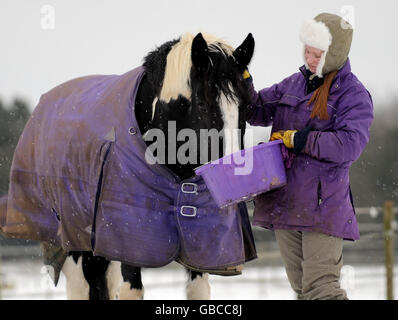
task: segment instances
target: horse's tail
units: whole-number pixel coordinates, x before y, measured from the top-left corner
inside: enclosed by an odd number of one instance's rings
[[[5,196],[0,197],[0,236],[4,234],[1,227],[5,225],[7,209],[7,195],[3,195]]]

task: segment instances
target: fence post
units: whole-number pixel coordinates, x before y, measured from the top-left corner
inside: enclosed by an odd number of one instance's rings
[[[385,254],[386,276],[386,288],[387,300],[394,300],[393,293],[393,278],[394,256],[394,230],[392,224],[394,220],[394,205],[393,201],[385,201],[384,206],[384,242]]]

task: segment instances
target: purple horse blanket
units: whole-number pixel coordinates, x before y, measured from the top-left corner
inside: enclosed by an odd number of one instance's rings
[[[164,165],[146,163],[145,158],[146,145],[139,130],[134,111],[136,93],[145,70],[142,66],[121,75],[96,75],[77,78],[60,85],[41,96],[40,100],[25,128],[15,151],[10,174],[10,184],[6,209],[0,218],[3,233],[13,237],[43,241],[59,246],[65,251],[89,251],[106,258],[141,267],[159,267],[176,260],[189,268],[215,273],[231,269],[230,274],[240,273],[233,267],[255,258],[256,253],[246,207],[244,202],[221,210],[217,207],[201,177],[195,176],[182,181]]]

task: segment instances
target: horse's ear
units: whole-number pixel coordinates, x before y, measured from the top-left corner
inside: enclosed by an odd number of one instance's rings
[[[252,58],[254,51],[255,42],[253,37],[251,33],[248,34],[248,35],[241,45],[237,48],[235,50],[233,54],[238,65],[242,67],[242,68],[246,68],[250,62]]]
[[[192,44],[191,53],[191,57],[193,65],[198,71],[205,71],[208,69],[209,63],[208,47],[206,42],[201,33],[198,33],[193,40]]]

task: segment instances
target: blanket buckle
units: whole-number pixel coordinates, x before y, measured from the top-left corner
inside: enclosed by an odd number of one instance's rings
[[[186,183],[182,183],[181,187],[181,191],[185,193],[197,193],[198,187],[196,183],[184,182]],[[184,187],[188,186],[191,187],[187,189]],[[190,189],[192,190],[189,190]]]
[[[182,216],[191,217],[195,217],[197,213],[197,208],[193,206],[191,206],[183,205],[182,207],[181,205],[180,213]],[[185,210],[186,208],[191,210],[188,210],[192,212],[184,212],[184,208]]]

